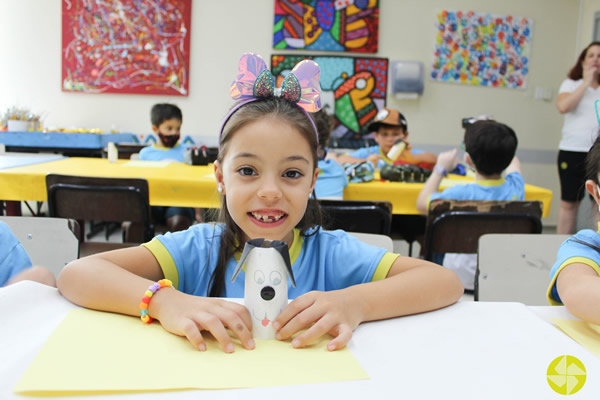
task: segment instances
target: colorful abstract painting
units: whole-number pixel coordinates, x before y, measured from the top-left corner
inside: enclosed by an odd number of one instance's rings
[[[272,55],[271,62],[271,69],[277,80],[277,85],[280,86],[283,79],[291,70],[295,64],[304,59],[312,59],[320,65],[321,69],[320,83],[322,91],[322,102],[328,112],[335,117],[335,127],[332,133],[331,137],[348,140],[361,140],[362,136],[368,133],[367,126],[374,118],[379,110],[385,106],[387,84],[388,58],[329,56],[283,55]]]
[[[529,58],[532,34],[532,19],[512,16],[501,16],[470,11],[452,11],[444,10],[437,13],[436,28],[437,32],[431,78],[436,81],[453,82],[483,86],[515,88],[524,88],[529,69]]]
[[[70,92],[101,93],[125,93],[175,95],[188,96],[189,79],[191,0],[62,0],[62,90]]]
[[[379,0],[275,0],[275,8],[273,48],[278,49],[297,49],[351,52],[376,53],[378,49]]]

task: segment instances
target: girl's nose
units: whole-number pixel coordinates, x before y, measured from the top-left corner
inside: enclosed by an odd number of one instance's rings
[[[277,200],[281,198],[282,194],[281,190],[276,179],[270,178],[265,178],[261,183],[260,187],[257,194],[261,199],[273,201],[271,200]]]

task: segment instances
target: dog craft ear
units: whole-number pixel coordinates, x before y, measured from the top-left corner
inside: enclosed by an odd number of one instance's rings
[[[236,267],[232,276],[232,282],[234,282],[242,268],[245,263],[246,259],[252,250],[256,247],[261,247],[265,239],[259,238],[261,239],[253,239],[245,243],[244,249],[239,261],[236,266]]]

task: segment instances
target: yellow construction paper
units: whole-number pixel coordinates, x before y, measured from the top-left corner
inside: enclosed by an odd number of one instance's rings
[[[326,348],[328,338],[323,338],[309,348],[294,349],[290,343],[273,340],[256,340],[256,350],[245,350],[236,342],[236,351],[231,354],[224,353],[217,342],[205,333],[208,350],[204,352],[196,351],[187,340],[165,331],[158,322],[143,324],[138,318],[83,309],[77,309],[70,312],[49,338],[14,389],[15,393],[43,396],[60,396],[78,394],[90,394],[159,391],[189,389],[216,389],[288,385],[366,379],[370,379],[348,348],[330,353]]]
[[[583,321],[577,320],[551,318],[555,325],[570,337],[584,347],[589,350],[597,356],[600,357],[600,326]]]

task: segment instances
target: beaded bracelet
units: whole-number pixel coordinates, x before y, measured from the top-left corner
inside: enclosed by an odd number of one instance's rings
[[[165,287],[172,287],[172,282],[167,279],[162,279],[157,282],[153,283],[145,292],[140,304],[140,314],[142,322],[149,324],[154,320],[148,314],[148,308],[151,297],[159,290]]]

